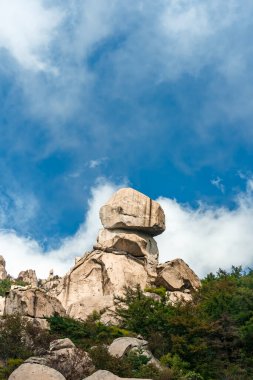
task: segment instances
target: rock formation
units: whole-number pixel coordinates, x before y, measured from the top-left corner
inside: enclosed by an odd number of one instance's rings
[[[35,270],[29,269],[30,270],[26,270],[19,273],[18,278],[17,280],[21,280],[22,281],[28,285],[31,285],[32,287],[36,287],[38,286],[38,282]]]
[[[0,280],[5,280],[7,278],[6,263],[4,257],[0,255]]]
[[[44,291],[40,289],[33,289],[25,287],[18,287],[13,289],[8,292],[6,297],[4,314],[7,315],[18,313],[24,316],[37,319],[44,319],[48,317],[52,316],[56,313],[61,316],[65,316],[65,310],[62,306],[59,300],[49,295]]]
[[[100,218],[104,228],[100,230],[92,251],[87,253],[82,257],[76,259],[74,267],[62,278],[54,276],[53,269],[46,280],[39,280],[39,289],[37,289],[38,283],[35,272],[31,270],[21,272],[19,278],[30,285],[26,288],[16,288],[11,290],[6,298],[5,313],[11,314],[17,311],[28,317],[42,319],[51,315],[55,312],[61,315],[67,314],[71,317],[84,320],[94,311],[101,312],[102,316],[101,321],[105,323],[117,323],[112,314],[116,306],[115,297],[124,295],[126,287],[135,288],[138,284],[142,290],[149,287],[147,295],[155,298],[160,296],[151,293],[154,286],[163,286],[167,291],[168,298],[173,304],[179,301],[188,302],[191,298],[191,292],[197,289],[200,285],[199,279],[183,260],[177,259],[161,264],[157,263],[159,254],[157,244],[153,237],[165,231],[165,215],[160,205],[143,194],[131,188],[119,189],[100,210]],[[0,257],[0,275],[6,276],[4,259]]]
[[[100,231],[93,251],[87,254],[79,260],[69,273],[64,277],[55,294],[72,317],[84,319],[94,310],[100,311],[106,308],[114,309],[114,296],[122,296],[126,287],[134,287],[139,284],[143,290],[147,286],[153,286],[157,275],[156,270],[158,263],[158,248],[153,236],[163,232],[165,228],[165,218],[164,213],[160,205],[146,196],[132,189],[120,189],[100,210],[101,222],[105,228]],[[106,313],[102,320],[107,323],[112,317]]]
[[[159,204],[143,194],[131,188],[124,188],[117,191],[112,197],[100,210],[100,219],[105,229],[119,229],[138,231],[142,231],[153,236],[161,234],[165,229],[165,216],[163,210]]]

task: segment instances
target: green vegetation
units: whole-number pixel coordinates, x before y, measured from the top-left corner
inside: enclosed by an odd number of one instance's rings
[[[25,322],[18,315],[5,318],[0,326],[0,359],[5,364],[0,370],[0,380],[7,379],[10,372],[18,365],[29,356],[35,355],[43,348],[47,348],[52,339],[68,337],[79,347],[89,352],[97,369],[106,369],[122,377],[145,378],[151,378],[155,380],[248,380],[253,379],[253,270],[243,272],[241,268],[233,267],[230,274],[220,269],[216,275],[210,274],[203,280],[201,289],[193,295],[193,302],[185,304],[181,303],[172,307],[168,302],[163,288],[144,290],[161,295],[161,302],[146,296],[139,288],[133,289],[126,289],[125,296],[119,299],[119,305],[116,312],[121,321],[121,326],[106,326],[101,323],[99,314],[94,313],[84,322],[56,316],[49,319],[51,329],[50,332],[40,330]],[[164,366],[164,370],[159,370],[153,365],[148,365],[146,356],[140,351],[133,352],[121,359],[110,356],[105,346],[111,343],[115,338],[125,336],[136,336],[140,333],[149,343],[149,347],[153,354],[160,362]]]
[[[28,284],[21,280],[12,280],[8,278],[7,279],[1,280],[0,281],[0,296],[5,296],[6,292],[8,292],[11,288],[12,285],[26,286]]]
[[[232,267],[231,274],[221,270],[215,275],[210,273],[202,282],[202,287],[194,296],[192,303],[178,305],[174,307],[168,305],[166,301],[158,302],[150,298],[145,297],[139,288],[132,290],[128,289],[125,298],[121,301],[129,307],[118,307],[118,313],[122,320],[121,326],[145,337],[149,342],[150,347],[155,356],[160,359],[162,363],[179,372],[186,378],[193,376],[197,379],[213,380],[226,379],[253,379],[253,371],[253,271],[243,272],[241,268]]]

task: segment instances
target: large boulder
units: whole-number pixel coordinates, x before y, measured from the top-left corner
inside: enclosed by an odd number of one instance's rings
[[[122,229],[138,231],[142,231],[153,236],[161,234],[165,229],[165,216],[163,210],[159,204],[143,194],[131,188],[124,188],[117,191],[105,205],[100,208],[100,219],[105,229]]]
[[[62,374],[66,380],[82,380],[84,376],[87,376],[94,372],[95,368],[90,357],[86,352],[82,350],[77,348],[68,338],[56,340],[50,343],[50,348],[47,354],[39,357],[32,357],[26,360],[26,363],[33,364],[38,364],[46,366],[53,368]]]
[[[138,258],[130,257],[125,253],[107,253],[96,250],[84,256],[64,278],[58,288],[58,293],[57,298],[60,300],[70,316],[77,318],[85,319],[93,310],[100,311],[107,307],[112,307],[114,303],[114,296],[122,296],[125,291],[125,287],[135,287],[138,283],[142,290],[151,283],[147,267],[145,265],[144,261]]]
[[[119,377],[108,371],[104,370],[103,370],[96,371],[96,372],[90,376],[85,378],[84,380],[118,380],[122,379],[129,380],[136,380],[133,378],[123,378]],[[138,379],[141,380],[152,380],[150,379]]]
[[[28,270],[27,270],[20,272],[18,276],[18,280],[20,280],[27,284],[33,286],[31,287],[36,287],[38,286],[38,282],[37,277],[35,270],[30,269]]]
[[[52,368],[45,366],[46,365],[25,363],[20,366],[10,375],[8,380],[66,380],[64,376],[59,372]]]
[[[0,280],[5,280],[7,278],[6,263],[4,258],[1,254],[0,257]]]
[[[59,300],[49,295],[44,291],[40,289],[30,289],[19,287],[11,290],[6,296],[5,309],[4,313],[7,315],[18,313],[24,316],[35,318],[46,318],[51,316],[55,314],[62,316],[66,316],[65,310]]]
[[[159,265],[157,269],[157,273],[158,273],[156,281],[156,285],[160,286],[164,286],[167,290],[172,291],[182,291],[187,289],[191,290],[195,290],[199,288],[201,284],[199,278],[185,262],[181,259],[176,259],[163,264]]]

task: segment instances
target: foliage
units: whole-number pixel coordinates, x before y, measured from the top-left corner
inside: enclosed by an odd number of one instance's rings
[[[186,304],[182,303],[172,307],[164,298],[159,302],[145,296],[139,288],[126,290],[125,297],[121,297],[117,312],[121,320],[121,327],[129,329],[144,336],[149,342],[150,349],[156,357],[160,358],[162,363],[167,366],[183,379],[201,379],[210,380],[229,379],[233,380],[252,379],[253,375],[253,272],[250,268],[246,273],[241,267],[232,267],[231,273],[220,269],[216,275],[211,273],[202,282],[202,288],[193,296],[193,302]]]
[[[0,380],[3,380],[8,379],[8,378],[13,371],[24,362],[23,361],[22,359],[8,359],[8,360],[5,367],[0,367]]]
[[[166,297],[166,288],[162,287],[147,287],[149,288],[145,288],[144,291],[147,292],[156,294],[163,298]]]
[[[94,314],[84,322],[75,320],[71,318],[66,317],[54,316],[48,319],[50,325],[51,333],[57,334],[58,338],[63,338],[67,337],[73,341],[79,348],[87,349],[94,345],[101,344],[109,344],[116,338],[131,335],[129,331],[125,329],[122,329],[116,326],[106,326],[96,319],[100,318]]]
[[[0,296],[5,296],[6,292],[10,291],[12,285],[26,286],[27,284],[27,283],[21,280],[13,280],[9,278],[7,278],[3,280],[0,280]]]

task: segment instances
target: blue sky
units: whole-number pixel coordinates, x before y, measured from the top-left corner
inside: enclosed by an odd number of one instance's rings
[[[16,273],[25,261],[40,270],[39,258],[43,261],[43,271],[63,261],[62,273],[70,265],[75,255],[80,255],[91,245],[99,225],[94,213],[118,186],[131,186],[155,199],[163,196],[169,219],[168,234],[161,243],[163,259],[169,259],[181,254],[201,274],[234,264],[252,265],[249,248],[245,248],[251,240],[253,210],[252,203],[253,88],[252,1],[245,0],[243,5],[237,0],[220,1],[184,0],[131,0],[124,2],[117,0],[67,0],[63,3],[58,0],[0,0],[0,236],[0,251],[5,256],[11,272]],[[213,244],[223,238],[227,245],[219,244],[219,259],[211,265],[210,257],[214,254],[202,244],[211,236]],[[193,223],[191,216],[196,222],[196,230],[191,231],[191,238],[181,249],[177,243]],[[200,252],[206,249],[208,253],[199,261]],[[72,243],[72,247],[65,255],[66,245]],[[81,243],[74,240],[83,232]],[[204,216],[206,231],[201,230]],[[173,230],[175,240],[170,241]],[[232,248],[234,257],[229,257]]]

